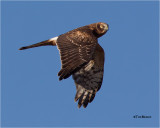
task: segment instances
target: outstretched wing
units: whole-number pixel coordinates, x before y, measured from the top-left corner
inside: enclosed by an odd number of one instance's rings
[[[78,70],[83,66],[89,62],[91,60],[97,44],[97,38],[93,35],[92,31],[85,27],[83,27],[71,31],[65,34],[60,35],[57,40],[57,45],[60,52],[61,61],[62,65],[62,68],[58,74],[59,78],[59,80],[65,79],[67,78],[77,70]]]
[[[84,108],[86,108],[88,104],[92,102],[96,94],[96,93],[100,88],[102,84],[103,79],[104,65],[104,52],[102,48],[98,43],[96,47],[93,60],[92,60],[86,65],[78,71],[73,74],[73,78],[75,82],[76,86],[76,88],[77,92],[75,97],[75,101],[79,100],[78,103],[78,107],[80,108],[82,104]]]

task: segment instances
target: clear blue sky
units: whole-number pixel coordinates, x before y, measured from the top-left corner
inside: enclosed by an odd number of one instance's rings
[[[2,85],[2,126],[23,126],[27,127],[32,126],[51,126],[104,126],[112,127],[119,126],[123,127],[126,126],[158,126],[158,40],[158,22],[158,2],[104,2],[66,2],[2,2]],[[110,28],[107,34],[99,39],[100,45],[104,48],[106,57],[104,79],[103,84],[100,90],[97,94],[93,102],[85,109],[84,108],[78,109],[77,105],[74,101],[76,90],[72,77],[59,82],[57,74],[61,67],[59,53],[56,47],[42,47],[21,51],[17,50],[22,46],[33,44],[59,35],[78,27],[96,22],[105,22],[109,24]],[[136,119],[132,117],[135,115],[153,116],[149,119]]]

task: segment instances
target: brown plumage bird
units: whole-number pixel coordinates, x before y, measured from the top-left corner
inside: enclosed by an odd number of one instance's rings
[[[87,25],[73,30],[61,35],[39,43],[24,47],[22,47],[18,50],[22,50],[35,47],[44,46],[48,45],[57,46],[60,53],[61,63],[62,64],[61,69],[58,74],[59,78],[59,80],[65,79],[72,75],[73,78],[75,82],[77,92],[75,97],[75,101],[79,100],[78,102],[78,106],[79,108],[83,105],[84,108],[86,108],[88,104],[92,102],[94,98],[96,93],[100,88],[102,84],[103,79],[104,65],[104,51],[102,47],[98,44],[98,38],[105,34],[108,30],[109,26],[105,23],[100,22],[88,25]]]

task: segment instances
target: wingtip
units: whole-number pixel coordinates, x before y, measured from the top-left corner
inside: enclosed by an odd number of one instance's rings
[[[59,77],[59,81],[60,81],[64,78],[61,77]]]
[[[76,103],[78,99],[75,98],[74,100]]]
[[[79,103],[78,106],[79,110],[81,106]]]
[[[85,108],[88,107],[83,105],[84,109]]]

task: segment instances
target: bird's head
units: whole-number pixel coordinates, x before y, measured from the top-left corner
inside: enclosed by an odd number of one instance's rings
[[[101,22],[97,22],[99,23],[95,23],[94,26],[93,24],[94,28],[93,30],[95,34],[98,38],[105,34],[109,29],[109,25],[105,23]]]

